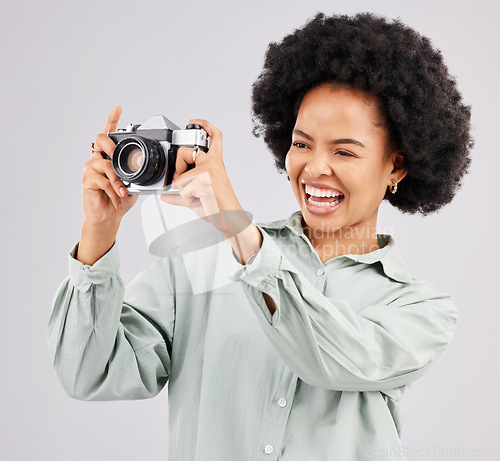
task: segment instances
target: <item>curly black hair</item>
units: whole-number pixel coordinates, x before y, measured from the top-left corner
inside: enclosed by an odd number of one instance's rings
[[[428,214],[437,210],[451,201],[469,168],[470,161],[469,152],[473,145],[470,129],[470,106],[464,105],[454,77],[450,76],[440,51],[433,48],[430,40],[396,19],[389,22],[386,18],[369,13],[360,13],[354,16],[340,15],[326,16],[320,12],[302,28],[283,38],[281,43],[271,42],[267,50],[263,69],[252,87],[253,135],[262,136],[275,158],[275,164],[279,172],[285,171],[285,159],[291,143],[291,137],[301,101],[308,90],[322,83],[335,82],[346,84],[374,95],[378,100],[381,114],[386,122],[392,144],[398,146],[404,153],[404,168],[409,172],[399,186],[396,194],[386,193],[385,199],[404,212]]]

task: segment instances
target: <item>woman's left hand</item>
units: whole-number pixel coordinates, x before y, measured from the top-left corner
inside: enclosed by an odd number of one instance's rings
[[[194,163],[193,158],[194,148],[182,146],[178,149],[172,188],[179,189],[179,195],[172,195],[164,194],[160,196],[162,200],[171,204],[191,208],[199,216],[222,232],[228,238],[235,236],[251,224],[235,195],[225,169],[222,156],[222,133],[208,121],[199,119],[191,119],[188,123],[200,125],[207,133],[210,138],[210,145],[208,153],[199,150]],[[188,165],[196,163],[195,169],[187,170]]]

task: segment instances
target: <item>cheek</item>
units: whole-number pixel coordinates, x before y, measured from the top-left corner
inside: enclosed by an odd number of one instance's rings
[[[380,172],[373,168],[373,165],[363,165],[361,168],[359,164],[353,165],[347,165],[343,168],[337,168],[337,174],[343,185],[346,189],[353,199],[370,200],[376,195],[379,188],[380,177]]]
[[[386,182],[386,173],[381,165],[375,164],[365,170],[358,172],[359,174],[351,177],[351,183],[359,193],[360,198],[371,203],[380,203],[385,194]]]
[[[293,192],[297,199],[300,200],[300,189],[297,181],[304,167],[301,164],[300,158],[292,153],[288,153],[285,159],[285,168],[288,176],[290,180],[290,184]]]
[[[297,155],[292,152],[288,152],[285,159],[285,168],[288,175],[290,179],[298,177],[303,169],[305,165],[300,155]]]
[[[286,157],[285,158],[285,168],[288,175],[289,177],[290,175],[290,153],[287,153]]]

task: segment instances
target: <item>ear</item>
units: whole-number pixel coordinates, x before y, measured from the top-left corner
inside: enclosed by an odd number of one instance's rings
[[[399,182],[407,175],[408,171],[404,167],[404,151],[395,151],[392,155],[392,162],[393,168],[391,172],[391,178],[395,179]]]

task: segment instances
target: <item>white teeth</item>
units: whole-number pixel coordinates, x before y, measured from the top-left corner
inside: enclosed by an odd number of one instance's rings
[[[312,201],[312,197],[308,197],[308,202],[316,206],[331,206],[329,207],[335,206],[342,201],[342,199],[336,200],[332,202],[317,202],[313,200]]]
[[[335,197],[343,195],[339,192],[336,192],[330,189],[323,189],[315,188],[311,186],[307,185],[305,185],[305,192],[310,195],[312,196],[321,197]]]

